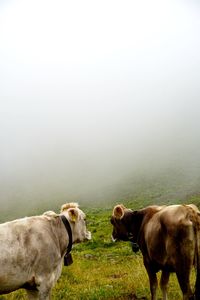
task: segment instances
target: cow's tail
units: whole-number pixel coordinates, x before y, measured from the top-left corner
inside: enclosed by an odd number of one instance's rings
[[[200,213],[198,212],[197,212],[195,220],[195,224],[196,242],[196,253],[195,257],[196,273],[195,293],[195,300],[200,300]]]

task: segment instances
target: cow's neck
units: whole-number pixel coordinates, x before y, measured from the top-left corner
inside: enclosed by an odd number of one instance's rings
[[[135,242],[139,244],[140,238],[140,233],[142,226],[144,215],[142,212],[143,211],[135,211],[132,213],[132,217],[134,221],[130,223],[132,224],[132,226],[131,230],[133,234],[133,235],[135,238]]]

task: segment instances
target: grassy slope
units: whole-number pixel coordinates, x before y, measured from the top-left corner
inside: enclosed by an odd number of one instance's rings
[[[93,236],[92,241],[84,243],[74,246],[72,251],[74,262],[70,267],[63,267],[63,271],[59,280],[53,290],[52,297],[53,300],[64,299],[78,300],[79,299],[89,299],[93,300],[98,299],[149,299],[149,285],[147,276],[143,265],[141,253],[133,253],[128,242],[112,243],[110,237],[112,229],[109,221],[112,210],[112,205],[108,208],[85,208],[88,218],[88,227],[91,231]],[[169,295],[169,299],[173,299],[180,300],[181,296],[175,275],[173,273],[170,278]],[[123,203],[132,208],[136,208],[150,204],[149,200],[141,199],[139,197],[134,201],[124,199]],[[18,299],[26,299],[25,291],[17,291],[7,295],[0,296],[0,300],[7,299],[13,300]],[[187,198],[184,202],[200,204],[200,195],[197,194]]]

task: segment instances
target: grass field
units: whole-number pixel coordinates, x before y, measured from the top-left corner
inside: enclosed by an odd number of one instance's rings
[[[148,278],[143,265],[141,252],[133,253],[129,242],[121,242],[113,243],[110,238],[112,229],[110,222],[110,218],[113,206],[105,208],[82,208],[87,214],[88,224],[88,228],[92,233],[92,241],[80,244],[74,246],[72,252],[74,263],[68,267],[63,267],[63,272],[52,292],[52,299],[57,300],[62,299],[79,300],[122,299],[150,299]],[[169,291],[169,299],[174,300],[182,300],[181,295],[175,275],[173,273],[170,278]],[[22,290],[6,295],[0,296],[0,300],[7,300],[26,299],[26,293]],[[141,199],[133,202],[129,199],[125,204],[129,207],[136,208],[149,204]],[[186,202],[190,203],[192,202],[198,204],[200,201],[200,195],[195,195],[188,198]],[[191,280],[194,282],[194,273]],[[159,291],[159,298],[161,296]]]

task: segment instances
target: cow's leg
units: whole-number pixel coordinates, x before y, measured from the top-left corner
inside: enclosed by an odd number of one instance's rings
[[[150,267],[149,267],[147,263],[146,265],[144,261],[144,264],[146,268],[149,278],[150,286],[151,296],[151,300],[157,300],[157,294],[158,282],[156,273],[152,271]]]
[[[39,295],[38,299],[41,300],[50,300],[51,298],[51,294],[50,296],[51,290],[52,289],[45,287],[41,287],[41,285],[38,289],[39,291]]]
[[[38,300],[39,299],[38,292],[39,291],[26,290],[28,297],[29,300]]]
[[[161,291],[162,289],[163,300],[167,300],[167,287],[169,280],[170,273],[165,271],[162,271],[162,273],[160,283]]]
[[[193,294],[190,285],[190,273],[189,269],[185,269],[177,272],[176,273],[180,287],[182,291],[183,295],[183,300],[193,299]]]
[[[195,296],[196,298],[194,299],[199,300],[200,300],[200,270],[197,266],[196,284],[195,282]]]
[[[149,277],[150,283],[151,299],[152,300],[157,300],[157,291],[158,283],[156,273],[152,273]]]

